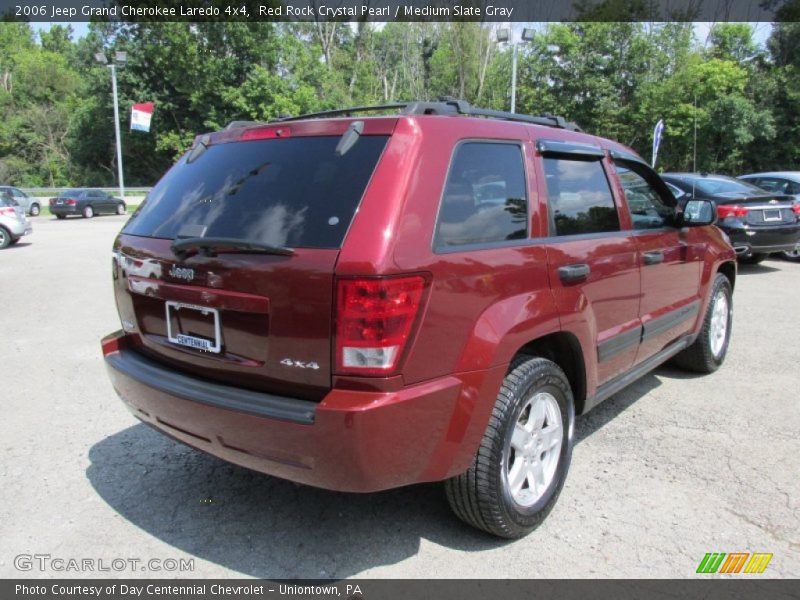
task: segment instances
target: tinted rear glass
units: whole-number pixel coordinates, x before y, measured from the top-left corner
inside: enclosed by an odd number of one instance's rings
[[[279,246],[325,248],[339,248],[387,140],[388,136],[364,136],[341,157],[334,153],[341,136],[324,136],[237,142],[212,145],[189,163],[185,155],[151,191],[141,208],[124,229],[126,234],[172,239],[192,230],[192,236],[227,237]]]

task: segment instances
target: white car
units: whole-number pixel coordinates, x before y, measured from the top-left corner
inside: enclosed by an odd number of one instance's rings
[[[743,175],[738,178],[770,192],[794,196],[796,202],[800,202],[800,171],[773,171]],[[785,258],[796,261],[800,260],[800,243],[793,251],[789,251],[781,253]]]
[[[0,250],[16,243],[21,237],[32,233],[32,226],[25,214],[24,210],[8,195],[0,195]]]

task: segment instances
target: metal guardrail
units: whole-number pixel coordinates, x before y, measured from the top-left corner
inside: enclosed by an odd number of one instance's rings
[[[15,186],[26,194],[34,196],[55,196],[67,189],[82,187],[91,187],[94,189],[99,189],[111,194],[118,194],[120,188],[116,187],[102,187],[96,188],[92,186],[74,186],[52,187],[43,187],[39,188],[27,187],[21,187]],[[125,192],[126,196],[130,195],[141,196],[148,194],[152,187],[126,187]]]

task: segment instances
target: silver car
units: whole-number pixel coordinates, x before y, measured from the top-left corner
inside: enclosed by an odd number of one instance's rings
[[[8,194],[0,193],[0,250],[18,242],[21,237],[32,233],[32,225],[26,216],[24,211],[12,197]]]
[[[9,194],[24,211],[27,215],[34,216],[39,216],[41,209],[41,202],[38,198],[29,196],[19,189],[11,186],[0,186],[0,194]]]

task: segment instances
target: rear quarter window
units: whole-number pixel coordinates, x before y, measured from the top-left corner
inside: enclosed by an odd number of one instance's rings
[[[334,152],[341,136],[322,136],[223,143],[212,145],[190,162],[185,155],[151,191],[140,209],[123,230],[125,234],[170,239],[178,238],[182,229],[203,232],[193,234],[208,237],[224,237],[288,247],[339,248],[389,136],[363,136],[341,157]]]
[[[455,149],[442,196],[434,239],[434,249],[441,250],[476,244],[489,244],[528,238],[528,206],[522,148],[518,143],[470,141],[459,144]]]

